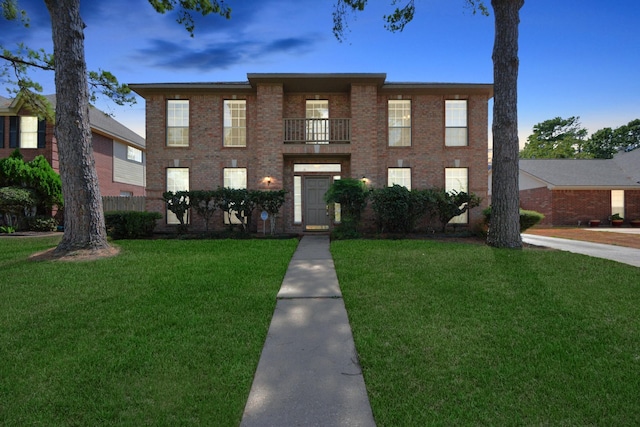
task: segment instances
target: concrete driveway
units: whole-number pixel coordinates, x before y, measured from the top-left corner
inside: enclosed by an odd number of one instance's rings
[[[608,259],[638,267],[640,267],[640,249],[629,248],[625,247],[565,239],[527,234],[522,234],[522,239],[524,243],[556,249],[601,258]]]

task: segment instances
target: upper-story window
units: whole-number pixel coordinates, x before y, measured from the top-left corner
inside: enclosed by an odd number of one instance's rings
[[[467,100],[445,100],[445,146],[468,146],[467,110]]]
[[[38,118],[31,116],[21,116],[20,119],[20,148],[38,148]]]
[[[185,147],[189,145],[189,100],[167,100],[167,146],[174,147]]]
[[[411,100],[388,100],[388,120],[389,146],[411,146]]]
[[[328,121],[329,115],[329,105],[328,100],[306,100],[306,117],[307,121],[306,130],[306,141],[311,143],[320,144],[329,144],[329,125]]]
[[[224,130],[223,145],[227,147],[246,147],[246,100],[224,100]]]
[[[142,163],[142,152],[141,150],[131,146],[127,146],[127,160],[130,160],[138,163]]]

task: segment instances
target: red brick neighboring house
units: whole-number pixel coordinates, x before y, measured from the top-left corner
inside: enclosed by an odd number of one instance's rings
[[[589,221],[596,219],[601,221],[601,225],[611,225],[611,215],[618,213],[628,225],[630,220],[640,219],[640,149],[628,152],[620,152],[612,159],[574,160],[568,159],[520,160],[520,203],[522,208],[534,210],[542,213],[546,216],[540,225],[559,226],[588,226]]]
[[[147,171],[147,210],[159,212],[166,216],[157,229],[169,229],[177,221],[166,209],[161,196],[166,191],[215,189],[219,187],[287,190],[286,202],[281,211],[277,231],[298,232],[330,229],[336,221],[333,211],[323,202],[323,196],[330,184],[341,177],[364,179],[370,187],[378,188],[395,183],[416,189],[437,187],[474,193],[486,200],[487,183],[488,101],[493,95],[492,84],[386,83],[386,74],[371,73],[339,74],[277,74],[248,74],[247,82],[129,84],[132,89],[146,99]],[[482,209],[476,208],[457,222],[474,223],[480,220]],[[192,214],[190,227],[194,230],[205,229],[202,220]],[[224,216],[219,212],[213,222],[218,230],[224,226]]]
[[[90,122],[96,167],[102,196],[145,196],[145,140],[140,136],[108,115],[93,107],[90,107]],[[43,155],[52,166],[54,170],[59,171],[57,142],[54,135],[53,123],[37,119],[25,106],[19,94],[16,98],[11,99],[0,97],[0,158],[6,158],[18,147],[25,161],[30,161],[38,155]],[[55,95],[46,96],[55,106]]]

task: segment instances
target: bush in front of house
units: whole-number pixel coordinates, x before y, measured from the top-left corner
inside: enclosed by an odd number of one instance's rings
[[[54,231],[57,229],[58,223],[53,217],[47,216],[35,216],[33,217],[27,217],[23,219],[24,228],[29,231],[45,232]]]
[[[426,205],[425,201],[424,192],[413,190],[409,191],[406,187],[395,184],[395,185],[374,190],[371,195],[372,206],[378,231],[382,233],[410,233],[414,230],[417,220],[425,214]]]
[[[351,178],[344,178],[333,182],[324,196],[327,203],[339,203],[341,208],[341,222],[335,228],[333,234],[334,238],[341,239],[357,238],[360,237],[359,229],[363,212],[366,207],[370,192],[363,181]]]
[[[521,233],[534,226],[544,219],[544,215],[541,213],[536,211],[520,209],[520,231]],[[489,225],[491,217],[491,206],[490,206],[483,210],[484,220],[485,224]]]
[[[162,218],[162,214],[155,212],[120,211],[105,212],[105,223],[108,236],[115,240],[122,239],[139,239],[148,238],[152,236],[154,229],[156,225],[156,221]]]

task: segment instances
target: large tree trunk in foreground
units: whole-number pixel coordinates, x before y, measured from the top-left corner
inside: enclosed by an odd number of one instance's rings
[[[493,54],[494,72],[493,150],[492,183],[492,203],[491,222],[487,242],[491,246],[506,248],[522,248],[522,241],[519,228],[519,185],[518,181],[519,167],[519,152],[517,106],[518,50],[518,39],[519,11],[524,4],[524,0],[492,0],[495,19],[495,38]]]
[[[60,255],[80,250],[98,251],[109,248],[106,235],[102,204],[93,152],[89,116],[89,100],[87,74],[84,52],[84,23],[80,16],[80,0],[44,0],[51,16],[55,63],[56,109],[55,133],[58,145],[60,170],[64,200],[65,221],[64,226],[64,235],[55,252]]]

